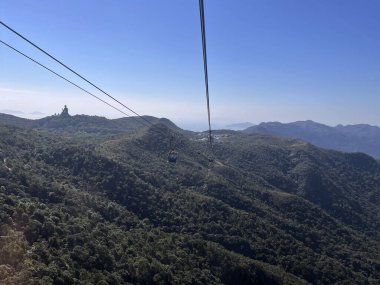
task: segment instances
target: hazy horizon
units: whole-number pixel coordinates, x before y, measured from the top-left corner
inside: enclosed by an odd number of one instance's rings
[[[379,37],[380,19],[377,15],[380,3],[375,1],[291,1],[268,0],[235,2],[225,1],[206,1],[205,5],[209,68],[211,116],[213,126],[223,126],[231,123],[276,121],[289,122],[308,119],[329,125],[366,123],[380,126],[378,93],[380,93],[380,44]],[[38,2],[5,0],[1,4],[0,19],[54,55],[140,114],[165,117],[180,124],[207,127],[207,118],[198,7],[196,1],[121,1],[95,4],[91,1]],[[0,105],[2,109],[18,111],[36,118],[40,115],[30,113],[37,112],[50,115],[60,111],[61,106],[68,104],[73,114],[86,114],[114,118],[122,116],[118,112],[64,82],[0,44]],[[3,40],[52,68],[90,91],[94,90],[1,26],[0,35]]]
[[[379,125],[369,124],[364,122],[362,123],[347,123],[329,124],[322,122],[310,119],[304,119],[306,120],[283,121],[278,121],[272,120],[257,122],[235,122],[233,121],[222,124],[214,124],[212,127],[213,130],[216,130],[225,128],[233,130],[242,130],[246,128],[240,128],[238,127],[232,128],[233,125],[236,125],[249,123],[253,125],[258,125],[261,123],[265,123],[276,122],[284,124],[291,123],[299,121],[311,121],[325,125],[330,127],[334,127],[338,125],[352,125],[367,124],[373,126],[380,127]],[[22,118],[36,120],[57,114],[58,114],[63,110],[59,110],[53,113],[49,114],[45,114],[41,112],[37,111],[27,113],[18,110],[14,110],[0,109],[0,113],[7,114]],[[203,123],[187,121],[173,120],[169,118],[165,117],[157,117],[160,118],[166,118],[170,120],[182,129],[194,131],[207,131],[208,127],[207,123]],[[125,117],[125,116],[108,117],[95,114],[96,115],[92,114],[92,116],[97,116],[104,117],[108,119],[117,119]],[[78,115],[89,115],[91,114],[79,113],[72,113],[69,105],[69,114],[73,116]],[[150,114],[142,114],[142,116],[153,116]]]

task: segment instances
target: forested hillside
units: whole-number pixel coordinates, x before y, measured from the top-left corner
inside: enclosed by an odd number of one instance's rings
[[[0,219],[0,279],[3,284],[299,284],[378,284],[380,280],[380,164],[365,154],[349,154],[321,149],[301,141],[260,135],[246,135],[235,132],[220,132],[211,152],[202,133],[179,132],[168,123],[116,133],[99,135],[94,131],[83,136],[83,132],[62,119],[56,123],[66,125],[65,130],[24,128],[6,125],[0,125]],[[167,154],[172,146],[178,153],[177,163],[167,163]]]
[[[30,128],[42,130],[47,130],[51,132],[58,132],[59,134],[68,133],[72,133],[85,135],[88,134],[92,136],[107,136],[134,131],[144,126],[148,123],[153,124],[161,123],[172,129],[180,130],[176,125],[167,119],[163,118],[158,118],[150,116],[142,116],[143,120],[137,117],[125,117],[117,119],[108,119],[104,117],[83,115],[78,115],[62,117],[62,114],[50,116],[44,118],[33,120],[21,118],[11,115],[0,113],[0,124],[4,124],[26,128]]]

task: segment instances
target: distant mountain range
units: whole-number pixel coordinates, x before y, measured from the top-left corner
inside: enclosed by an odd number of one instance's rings
[[[365,124],[349,125],[339,125],[332,127],[309,120],[306,121],[298,121],[290,123],[270,122],[264,122],[257,125],[248,122],[232,124],[225,127],[226,129],[235,130],[241,130],[246,134],[263,134],[304,140],[320,147],[346,152],[362,152],[372,156],[380,160],[380,127]],[[114,135],[134,131],[146,125],[145,121],[138,117],[128,117],[117,119],[108,119],[103,117],[82,115],[78,115],[70,116],[64,120],[58,115],[43,118],[34,120],[26,119],[11,115],[0,113],[0,123],[21,127],[43,129],[53,131],[102,135]],[[144,119],[154,124],[160,123],[174,130],[182,130],[168,119],[149,116],[143,116]]]
[[[380,127],[368,125],[367,124],[347,125],[346,126],[340,125],[333,127],[318,123],[309,120],[307,121],[299,121],[291,123],[269,122],[262,123],[248,128],[242,131],[247,134],[265,134],[300,139],[307,141],[317,146],[347,152],[362,152],[370,155],[376,158],[380,158]]]
[[[237,123],[228,125],[224,127],[225,129],[236,130],[243,130],[250,127],[254,126],[254,124],[249,122],[245,122],[243,123]]]

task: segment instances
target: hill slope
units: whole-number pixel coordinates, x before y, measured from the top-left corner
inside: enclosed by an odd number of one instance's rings
[[[0,170],[0,204],[2,247],[0,262],[0,278],[9,283],[24,284],[83,284],[87,282],[102,284],[169,284],[373,284],[378,284],[380,267],[379,212],[380,175],[379,164],[366,155],[351,155],[320,149],[300,141],[256,135],[249,136],[233,132],[225,134],[214,147],[214,154],[210,154],[206,144],[196,135],[175,132],[164,125],[159,124],[152,128],[142,128],[137,132],[106,138],[90,140],[7,126],[0,126],[0,147],[3,164]],[[166,157],[173,140],[179,155],[177,164],[168,164]]]
[[[24,119],[11,115],[0,113],[0,124],[10,125],[27,128],[31,128],[44,130],[55,131],[59,133],[65,132],[72,133],[78,133],[103,136],[119,134],[134,131],[147,125],[147,121],[153,124],[161,123],[172,129],[181,130],[172,122],[165,118],[158,118],[150,116],[142,116],[144,119],[137,117],[127,117],[116,119],[108,119],[104,117],[81,115],[77,115],[64,117],[59,115],[51,116],[35,120]]]
[[[380,128],[376,126],[372,126],[363,124],[359,125],[349,125],[345,126],[339,125],[335,127],[331,127],[311,121],[299,121],[293,123],[283,124],[278,122],[262,123],[258,125],[247,128],[242,132],[249,134],[255,133],[264,134],[268,134],[285,137],[295,138],[305,140],[321,147],[333,149],[346,152],[364,152],[376,158],[380,158]]]

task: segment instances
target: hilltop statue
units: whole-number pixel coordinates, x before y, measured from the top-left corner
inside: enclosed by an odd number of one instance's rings
[[[62,108],[61,117],[67,117],[71,116],[69,115],[67,106],[65,105],[63,109]]]

